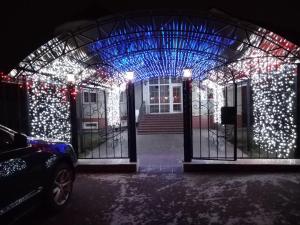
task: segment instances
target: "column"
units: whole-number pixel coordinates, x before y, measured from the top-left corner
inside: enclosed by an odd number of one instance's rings
[[[128,137],[128,154],[130,162],[137,162],[136,142],[136,130],[135,111],[135,100],[134,83],[131,81],[133,80],[129,80],[127,84],[127,90],[126,88],[127,98],[127,117]]]
[[[184,162],[191,162],[193,155],[193,141],[192,136],[193,132],[192,127],[192,82],[191,77],[184,77],[183,80],[183,109],[184,129]]]

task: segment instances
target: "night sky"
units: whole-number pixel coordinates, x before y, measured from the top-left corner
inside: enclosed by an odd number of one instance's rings
[[[251,1],[233,1],[225,0],[221,1],[213,0],[206,1],[196,0],[173,1],[142,0],[138,1],[112,0],[72,0],[74,1],[56,0],[49,1],[37,0],[14,0],[6,1],[2,0],[0,4],[0,25],[1,29],[0,36],[0,50],[1,54],[0,59],[0,71],[8,72],[11,69],[21,60],[41,45],[46,42],[54,36],[55,29],[64,23],[76,20],[91,20],[99,17],[124,11],[130,11],[142,9],[188,9],[208,11],[213,8],[220,10],[233,17],[247,21],[266,28],[285,37],[289,40],[300,45],[300,17],[299,8],[296,4],[296,1],[286,0],[280,4],[276,1],[253,0]]]

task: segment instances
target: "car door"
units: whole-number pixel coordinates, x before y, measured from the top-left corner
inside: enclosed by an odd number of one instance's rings
[[[37,165],[34,159],[34,152],[29,146],[25,146],[22,148],[15,148],[13,140],[13,134],[6,131],[0,129],[0,195],[0,216],[26,201],[35,195],[38,191],[38,182],[39,178],[35,177],[35,173],[32,171],[37,171]]]

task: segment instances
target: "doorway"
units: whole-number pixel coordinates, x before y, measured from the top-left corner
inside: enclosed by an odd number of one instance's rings
[[[144,99],[146,103],[146,113],[154,114],[161,113],[182,113],[182,88],[181,79],[169,77],[162,77],[158,78],[149,79],[146,83],[146,87],[144,93]]]

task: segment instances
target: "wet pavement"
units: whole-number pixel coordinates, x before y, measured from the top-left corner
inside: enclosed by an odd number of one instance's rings
[[[300,224],[300,173],[256,173],[258,174],[224,172],[220,173],[182,173],[183,147],[183,135],[165,135],[139,135],[137,139],[137,151],[139,172],[130,174],[78,174],[74,187],[72,199],[65,209],[58,213],[51,213],[41,208],[34,210],[27,216],[19,221],[17,225],[29,224],[34,225],[156,225],[186,224],[201,225],[226,225],[249,225],[257,224],[268,225],[274,224],[283,225],[287,224],[294,225]]]
[[[65,209],[60,213],[52,214],[41,209],[35,211],[22,220],[19,224],[44,225],[56,224],[63,225],[105,225],[109,224],[116,225],[126,224],[130,225],[143,224],[147,225],[174,224],[226,224],[230,225],[257,224],[288,224],[295,225],[300,224],[300,173],[283,174],[275,173],[264,174],[210,173],[189,173],[151,172],[133,174],[79,174],[75,183],[72,199]]]

